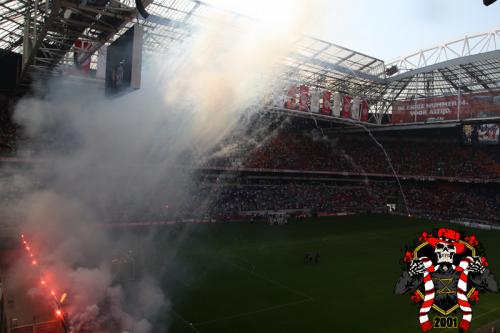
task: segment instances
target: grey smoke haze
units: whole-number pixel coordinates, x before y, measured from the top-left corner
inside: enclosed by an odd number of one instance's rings
[[[235,149],[231,146],[213,150],[217,144],[237,127],[241,115],[252,109],[272,83],[276,60],[289,51],[291,39],[279,34],[274,35],[256,25],[256,29],[227,29],[226,18],[220,17],[176,49],[170,57],[149,57],[144,65],[142,89],[116,99],[106,99],[100,86],[79,83],[65,78],[58,78],[42,84],[36,94],[20,100],[14,116],[31,138],[29,146],[20,148],[27,154],[42,158],[45,162],[32,172],[34,177],[15,175],[1,184],[6,187],[16,186],[23,194],[15,206],[0,207],[1,214],[13,216],[23,232],[31,237],[37,248],[45,275],[69,295],[68,311],[71,323],[76,332],[84,330],[106,333],[124,332],[143,333],[151,332],[155,318],[168,310],[169,302],[159,286],[158,278],[146,272],[137,273],[136,279],[125,286],[115,280],[111,263],[115,255],[124,253],[130,248],[127,239],[114,238],[106,229],[95,226],[109,221],[128,220],[140,216],[145,207],[179,206],[185,200],[192,181],[189,174],[179,167],[186,152],[198,158],[216,151],[220,155]],[[292,35],[312,21],[305,11],[285,32]],[[11,271],[13,278],[28,268],[18,267]],[[303,2],[304,7],[313,12],[310,2]],[[37,184],[42,178],[43,187]]]

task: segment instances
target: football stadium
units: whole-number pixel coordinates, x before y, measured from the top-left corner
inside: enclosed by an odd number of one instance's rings
[[[496,333],[500,325],[500,28],[479,32],[475,30],[496,23],[500,6],[495,0],[398,2],[394,0],[349,2],[345,1],[101,0],[0,0],[0,333],[107,333],[428,332],[461,332]],[[373,25],[363,14],[378,17],[379,26]]]

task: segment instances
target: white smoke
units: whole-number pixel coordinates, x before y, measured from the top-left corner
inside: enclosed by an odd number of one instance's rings
[[[152,331],[156,317],[168,309],[170,302],[159,286],[159,277],[137,271],[131,282],[122,283],[115,278],[112,262],[116,255],[128,252],[129,244],[98,226],[110,221],[126,221],[142,217],[147,206],[154,210],[166,206],[179,207],[188,197],[191,181],[189,174],[179,167],[183,153],[191,152],[193,156],[202,156],[213,151],[215,146],[237,126],[242,114],[253,108],[272,85],[277,61],[289,51],[304,25],[313,21],[309,14],[315,14],[311,2],[300,2],[305,10],[287,29],[279,28],[279,34],[270,33],[269,26],[252,25],[233,29],[229,18],[223,15],[212,21],[167,56],[149,57],[144,67],[141,89],[116,99],[105,99],[101,86],[60,78],[44,83],[42,89],[18,102],[15,117],[31,138],[30,143],[22,148],[30,156],[40,157],[44,162],[34,166],[32,177],[13,176],[4,187],[19,186],[25,191],[15,205],[0,206],[1,213],[16,217],[20,229],[36,244],[44,274],[58,287],[57,293],[67,292],[69,321],[75,332],[121,332],[146,333]],[[220,149],[218,154],[235,150],[232,146]],[[13,275],[20,274],[19,269],[13,269]]]

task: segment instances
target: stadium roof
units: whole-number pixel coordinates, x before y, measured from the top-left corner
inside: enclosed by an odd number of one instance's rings
[[[384,96],[389,99],[402,99],[450,95],[455,95],[459,92],[468,93],[480,91],[491,91],[500,89],[500,29],[493,31],[466,37],[406,56],[385,64],[389,68],[396,65],[398,73],[387,79],[388,90]]]
[[[144,5],[151,14],[147,21],[140,19],[139,14],[135,7],[134,0],[89,0],[85,1],[65,0],[0,0],[0,48],[23,54],[24,59],[23,78],[25,73],[34,71],[51,72],[58,69],[57,65],[73,63],[72,51],[76,40],[80,39],[91,42],[92,46],[86,57],[90,56],[103,45],[115,39],[135,22],[139,22],[145,26],[147,32],[145,42],[146,48],[153,49],[165,48],[173,41],[184,39],[188,34],[185,24],[200,5],[200,1],[190,0],[143,0]],[[25,43],[25,39],[31,42]]]
[[[371,98],[380,95],[381,89],[380,85],[384,83],[385,77],[385,66],[382,60],[318,39],[307,36],[303,36],[296,42],[294,50],[287,55],[283,61],[286,67],[283,72],[284,80],[291,80],[312,86],[359,95],[369,98],[371,93]]]
[[[0,0],[0,48],[26,54],[24,61],[28,64],[25,71],[34,70],[49,72],[55,70],[57,64],[73,63],[72,50],[76,38],[92,41],[92,48],[87,53],[92,54],[104,44],[111,41],[122,33],[135,22],[139,22],[145,26],[144,46],[147,51],[162,52],[168,50],[173,43],[184,40],[197,26],[201,26],[215,14],[222,13],[221,9],[196,0],[145,0],[144,3],[150,15],[145,21],[138,14],[133,0],[89,0],[85,3],[72,0]],[[293,72],[293,77],[298,81],[321,87],[349,91],[356,90],[361,92],[363,87],[382,82],[385,68],[383,61],[337,45],[313,38],[304,36],[298,40],[296,49],[287,56],[284,62],[287,66],[287,76]],[[253,20],[240,14],[223,11],[234,16],[236,25],[251,24]],[[26,29],[32,45],[31,50],[22,48]]]
[[[491,32],[470,36],[428,49],[385,63],[381,60],[331,43],[308,36],[299,37],[294,49],[285,56],[281,63],[284,83],[290,81],[347,93],[369,99],[375,112],[381,115],[390,111],[391,104],[396,99],[418,98],[478,91],[492,91],[500,88],[500,29]],[[196,0],[142,0],[150,15],[145,21],[135,8],[135,0],[0,0],[0,48],[23,54],[24,67],[22,73],[24,80],[35,72],[54,74],[64,69],[64,64],[73,65],[73,43],[78,39],[90,41],[92,46],[80,61],[93,55],[95,63],[95,51],[113,40],[135,23],[139,22],[145,27],[144,42],[145,50],[151,52],[167,52],[175,43],[185,40],[197,27],[201,27],[222,12],[233,15],[235,25],[251,24],[256,21],[237,13],[229,12]]]
[[[31,70],[46,71],[52,71],[59,64],[69,60],[68,52],[72,50],[75,41],[79,39],[95,41],[97,46],[115,36],[118,31],[128,22],[136,16],[136,10],[129,5],[129,0],[123,0],[119,2],[115,0],[90,0],[86,5],[70,0],[0,0],[0,48],[23,54],[23,65],[22,78]]]

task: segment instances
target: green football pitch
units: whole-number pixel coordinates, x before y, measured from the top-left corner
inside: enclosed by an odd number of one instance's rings
[[[238,222],[215,224],[191,224],[157,227],[147,241],[157,254],[143,259],[143,265],[162,277],[162,287],[169,300],[169,305],[157,325],[175,333],[200,333],[333,332],[419,332],[418,307],[406,296],[394,295],[393,290],[401,271],[400,261],[404,245],[417,239],[420,233],[446,224],[423,220],[381,215],[352,216],[292,221],[288,225],[270,226],[262,222]],[[483,293],[474,308],[472,331],[500,318],[500,295]],[[491,270],[500,278],[500,232],[472,230],[484,245]],[[304,264],[304,254],[320,252],[319,264]]]

